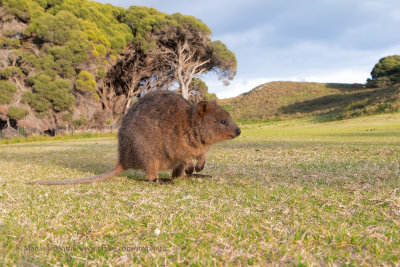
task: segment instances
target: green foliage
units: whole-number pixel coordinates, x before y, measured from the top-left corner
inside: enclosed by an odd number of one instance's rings
[[[93,23],[88,22],[84,22],[83,27],[86,28],[86,27],[92,29],[84,31],[84,33],[92,43],[103,45],[105,47],[110,48],[111,45],[109,40],[101,33]]]
[[[21,0],[7,0],[9,1],[3,0],[2,3],[4,6],[6,11],[22,19],[27,20],[29,19],[29,7],[27,1]]]
[[[16,86],[12,83],[8,81],[4,80],[0,80],[0,104],[9,104],[12,100],[14,94],[17,90]]]
[[[8,114],[10,118],[17,120],[19,120],[23,118],[29,114],[29,111],[25,109],[15,106],[11,106],[9,109]]]
[[[87,52],[90,46],[87,40],[86,36],[81,33],[77,32],[77,35],[73,37],[63,46],[54,46],[47,49],[48,54],[43,51],[40,56],[30,55],[24,55],[23,57],[25,61],[33,65],[34,67],[43,72],[47,75],[53,78],[57,75],[66,78],[70,78],[76,75],[75,68],[77,66],[88,59],[88,54]]]
[[[76,75],[76,72],[74,67],[73,62],[65,58],[60,58],[55,62],[55,66],[56,70],[61,77],[68,78],[72,77]]]
[[[22,47],[19,39],[15,39],[3,37],[0,37],[0,48],[14,49]]]
[[[372,102],[367,98],[365,99],[358,100],[348,105],[344,110],[344,111],[348,111],[360,109],[364,108]]]
[[[102,44],[99,45],[95,45],[95,47],[94,51],[96,51],[98,55],[98,56],[103,57],[105,57],[107,52],[106,47],[105,49],[104,45],[100,45]]]
[[[198,78],[194,78],[196,79],[193,79],[190,86],[192,91],[193,90],[196,91],[200,96],[197,101],[200,99],[210,100],[213,99],[218,99],[216,95],[216,94],[208,92],[208,87],[204,81]]]
[[[13,15],[14,15],[23,21],[28,22],[30,19],[39,17],[43,15],[43,7],[40,6],[36,1],[26,0],[3,0],[2,3],[6,11]]]
[[[165,29],[173,27],[176,31],[180,29],[188,29],[186,30],[201,32],[202,35],[209,36],[211,32],[207,25],[197,18],[191,16],[187,16],[177,13],[171,15],[158,11],[157,9],[140,6],[132,6],[122,15],[122,21],[130,27],[134,35],[134,39],[133,42],[144,50],[154,47],[156,43],[154,36],[160,33],[165,34]]]
[[[217,100],[218,98],[215,93],[213,93],[205,92],[205,93],[204,95],[206,100],[216,99]]]
[[[85,117],[81,116],[80,119],[76,120],[73,121],[73,125],[77,127],[84,125],[86,122],[86,121]]]
[[[81,63],[88,59],[88,50],[90,49],[91,45],[88,40],[86,36],[83,32],[78,31],[74,31],[70,39],[62,46],[55,46],[48,49],[49,53],[54,56],[54,61],[64,59],[70,61],[70,66],[76,66]]]
[[[383,87],[392,85],[400,82],[400,56],[395,55],[393,56],[388,56],[380,59],[378,63],[374,67],[371,73],[372,79],[368,81],[369,87]]]
[[[1,78],[9,79],[9,78],[17,76],[18,77],[24,77],[24,75],[19,67],[13,66],[8,66],[10,67],[6,67],[1,70],[0,73]]]
[[[76,89],[80,91],[85,93],[88,92],[92,94],[94,98],[98,100],[99,98],[96,92],[97,88],[97,85],[95,80],[92,74],[84,70],[79,73],[78,77],[75,82]]]
[[[71,113],[68,112],[68,113],[62,115],[62,120],[67,122],[70,121],[72,116]]]
[[[80,72],[77,79],[75,83],[77,89],[82,92],[91,92],[96,90],[96,82],[92,74],[84,70]]]
[[[160,30],[162,25],[165,25],[173,22],[168,15],[153,8],[149,8],[141,6],[131,6],[125,13],[122,18],[122,22],[130,26],[134,34],[134,38],[133,42],[144,50],[148,49],[155,46],[155,41],[151,38],[150,33],[156,31]]]
[[[111,5],[105,5],[91,1],[82,1],[73,0],[69,1],[64,1],[50,9],[49,8],[49,13],[56,14],[62,10],[67,10],[80,20],[81,26],[88,38],[96,44],[102,44],[106,47],[120,51],[125,48],[128,43],[132,41],[133,37],[130,28],[126,25],[118,21],[117,18],[123,15],[125,11],[125,9],[119,7],[115,7]]]
[[[22,100],[25,102],[26,102],[38,112],[44,112],[50,109],[51,107],[51,102],[46,99],[46,98],[39,94],[36,94],[32,92],[28,91],[29,92],[25,92],[22,96]]]
[[[23,55],[24,59],[26,62],[31,64],[40,72],[42,72],[49,76],[53,78],[57,75],[58,71],[57,70],[57,65],[55,64],[53,55],[49,54],[43,54],[38,57],[34,55]]]
[[[208,91],[208,87],[204,81],[198,78],[196,78],[192,80],[191,85],[193,89],[193,90],[197,91],[201,93],[204,93]]]
[[[97,70],[97,75],[101,78],[102,78],[106,77],[106,73],[107,75],[105,68],[103,66],[99,66]]]
[[[70,80],[63,79],[57,78],[53,80],[52,78],[44,74],[40,74],[30,78],[30,82],[32,82],[33,86],[33,91],[24,93],[23,98],[26,101],[38,112],[43,112],[48,110],[51,108],[55,111],[59,111],[66,110],[74,104],[75,98],[71,93],[72,88],[72,84]]]
[[[204,35],[207,36],[211,35],[211,31],[208,26],[201,21],[201,20],[196,18],[192,16],[183,15],[180,13],[175,13],[170,16],[166,16],[174,21],[168,21],[168,24],[172,25],[178,28],[181,28],[188,29],[200,32]]]
[[[216,68],[218,68],[220,73],[222,77],[232,80],[233,78],[236,74],[237,62],[235,54],[227,48],[225,44],[220,41],[214,41],[212,44],[212,49],[213,53],[212,56],[212,60]]]
[[[79,21],[70,11],[62,10],[54,16],[48,13],[32,21],[27,29],[27,33],[35,33],[36,37],[41,39],[46,42],[51,42],[57,45],[63,45],[75,35],[76,31],[80,31],[81,27]]]

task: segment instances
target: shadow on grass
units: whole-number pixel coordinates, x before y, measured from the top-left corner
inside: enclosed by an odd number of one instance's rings
[[[7,152],[1,155],[0,156],[0,160],[14,162],[23,166],[24,164],[28,165],[35,164],[47,166],[60,166],[67,169],[76,170],[89,173],[87,177],[104,173],[113,168],[117,161],[117,144],[101,144],[97,145],[96,142],[89,144],[85,143],[55,142],[53,143],[32,143],[13,145],[9,145],[14,147],[19,146],[23,146],[20,151],[24,151],[25,147],[29,147],[38,150],[39,147],[43,148],[43,152],[31,152],[27,153],[21,152]],[[133,179],[139,181],[145,180],[144,173],[128,171],[128,170],[117,176],[125,176],[129,179]],[[41,176],[39,177],[32,177],[32,180],[52,180],[45,177]],[[76,179],[84,177],[85,175],[81,176],[67,177],[59,178],[62,179]],[[101,146],[101,150],[99,150],[99,146]]]
[[[335,89],[344,92],[353,92],[365,89],[363,84],[356,84],[358,83],[350,84],[330,83],[327,83],[329,84],[326,84],[326,87],[331,89]]]
[[[315,115],[312,118],[311,116],[310,122],[317,123],[330,122],[336,120],[337,120],[337,116],[341,113],[336,113],[336,112],[334,113],[326,113]]]
[[[93,139],[91,144],[83,143],[56,142],[52,143],[35,143],[23,144],[23,146],[32,147],[36,149],[39,147],[43,148],[43,152],[31,152],[27,153],[9,152],[0,155],[0,160],[5,160],[9,162],[14,162],[20,166],[27,165],[36,164],[44,166],[58,166],[72,170],[76,170],[89,173],[88,175],[75,176],[71,177],[60,177],[59,180],[68,179],[76,179],[98,175],[106,172],[114,167],[117,161],[117,144],[99,144]],[[126,177],[127,179],[142,182],[148,181],[143,170],[137,170],[129,169],[114,177]],[[162,171],[158,176],[169,179],[171,175],[170,171]],[[41,175],[40,177],[33,177],[29,180],[54,180]],[[99,152],[99,146],[101,146],[101,150]],[[114,156],[110,157],[111,153]]]

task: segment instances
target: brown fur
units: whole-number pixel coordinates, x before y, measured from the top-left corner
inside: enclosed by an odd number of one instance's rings
[[[197,105],[193,105],[179,94],[169,91],[156,91],[147,94],[134,104],[123,118],[118,135],[118,142],[119,159],[115,168],[104,174],[92,177],[73,180],[30,182],[44,184],[64,184],[93,182],[108,179],[127,169],[140,169],[144,170],[149,181],[165,182],[166,179],[158,179],[158,171],[172,169],[172,177],[185,177],[185,169],[187,174],[192,174],[194,169],[198,172],[204,168],[206,154],[212,144],[237,137],[241,132],[228,113],[224,110],[214,101],[200,101]],[[193,166],[193,159],[197,159],[197,165]]]

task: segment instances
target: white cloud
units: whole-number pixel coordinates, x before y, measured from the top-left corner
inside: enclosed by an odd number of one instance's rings
[[[209,78],[204,79],[208,86],[210,93],[216,93],[217,97],[222,99],[224,98],[228,98],[237,96],[241,94],[249,91],[262,84],[273,81],[280,81],[283,79],[277,78],[271,78],[261,77],[259,78],[248,79],[242,78],[238,78],[233,81],[227,86],[222,85],[221,81],[217,79]],[[290,80],[296,79],[295,77]]]
[[[368,76],[368,74],[361,70],[354,70],[350,69],[348,70],[337,70],[332,72],[328,72],[306,76],[303,80],[307,82],[311,82],[332,83],[365,83],[366,79]]]

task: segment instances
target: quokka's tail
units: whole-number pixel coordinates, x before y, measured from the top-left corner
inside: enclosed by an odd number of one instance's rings
[[[32,181],[26,183],[30,184],[53,185],[61,185],[72,184],[87,183],[98,182],[110,179],[124,171],[122,165],[118,163],[114,168],[102,174],[90,177],[86,177],[78,179],[65,180],[45,181]]]

